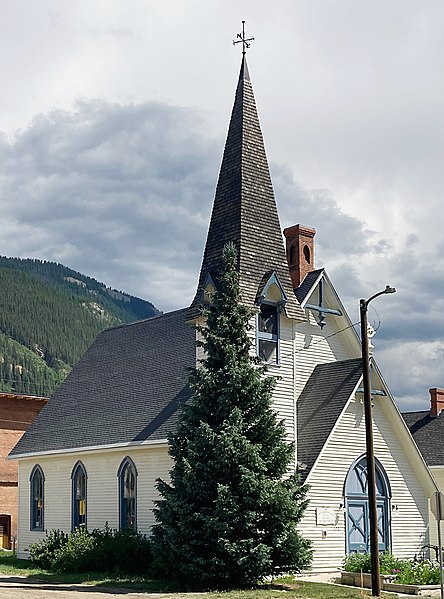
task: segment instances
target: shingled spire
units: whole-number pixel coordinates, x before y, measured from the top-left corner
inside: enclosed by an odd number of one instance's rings
[[[275,271],[287,297],[286,312],[289,317],[302,316],[303,312],[295,298],[289,272],[264,144],[245,55],[243,54],[239,78],[215,196],[212,214],[196,294],[188,312],[190,318],[195,317],[202,301],[203,291],[209,274],[215,283],[222,267],[222,249],[226,243],[233,242],[237,249],[241,291],[244,303],[251,306],[255,304],[259,289],[265,275]]]

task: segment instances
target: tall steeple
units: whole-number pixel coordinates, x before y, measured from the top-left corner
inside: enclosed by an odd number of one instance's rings
[[[196,317],[208,275],[216,282],[221,270],[222,249],[226,243],[233,242],[237,249],[241,291],[243,302],[251,307],[255,304],[265,275],[275,272],[287,297],[285,309],[289,317],[302,316],[303,312],[294,296],[274,195],[268,164],[245,53],[243,52],[240,73],[217,186],[196,295],[189,309],[190,318]]]

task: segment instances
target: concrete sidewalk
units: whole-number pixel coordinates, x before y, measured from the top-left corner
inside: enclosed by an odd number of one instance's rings
[[[339,570],[334,571],[318,573],[320,572],[306,572],[302,574],[298,574],[294,577],[299,580],[311,582],[328,583],[334,583],[340,578],[341,574]]]

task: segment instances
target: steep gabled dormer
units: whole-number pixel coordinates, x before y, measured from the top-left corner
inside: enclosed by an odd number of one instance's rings
[[[237,249],[241,291],[243,300],[248,306],[257,306],[258,291],[266,272],[275,272],[287,299],[284,310],[288,317],[302,319],[304,315],[294,294],[286,256],[265,149],[245,54],[242,59],[239,78],[220,171],[199,279],[196,295],[188,311],[188,319],[193,319],[198,316],[209,274],[215,283],[221,270],[222,249],[226,243],[233,242]]]
[[[280,315],[287,303],[288,299],[276,273],[274,271],[265,273],[261,282],[256,299],[259,309],[257,317],[256,336],[256,354],[265,362],[269,364],[280,364]]]

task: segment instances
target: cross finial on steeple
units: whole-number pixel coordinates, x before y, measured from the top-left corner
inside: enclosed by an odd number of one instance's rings
[[[246,38],[245,35],[245,22],[243,19],[242,24],[242,32],[237,34],[237,38],[239,38],[240,39],[233,40],[233,45],[237,44],[242,42],[243,46],[242,54],[245,55],[246,53],[246,49],[250,47],[250,43],[248,42],[254,41],[254,37]]]

